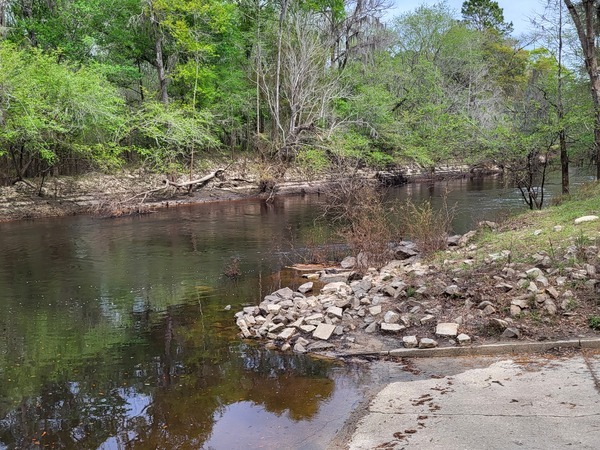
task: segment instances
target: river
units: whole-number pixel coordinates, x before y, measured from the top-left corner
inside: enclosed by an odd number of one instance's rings
[[[280,269],[307,256],[306,247],[328,234],[317,224],[319,196],[277,198],[271,206],[257,200],[218,203],[163,210],[151,215],[110,219],[75,217],[0,224],[0,449],[43,448],[91,449],[158,448],[232,449],[243,448],[323,448],[335,435],[378,375],[362,364],[338,364],[308,357],[270,352],[238,340],[232,314],[245,305],[258,303],[264,295],[288,284],[300,283],[292,271]],[[479,220],[493,219],[524,207],[517,190],[505,188],[500,178],[482,178],[407,185],[389,192],[393,198],[431,199],[435,205],[447,188],[448,203],[457,207],[454,229],[462,233]],[[233,280],[223,275],[227,268],[239,268],[240,276]]]

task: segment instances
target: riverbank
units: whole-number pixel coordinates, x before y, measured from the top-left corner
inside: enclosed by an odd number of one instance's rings
[[[317,174],[308,172],[298,167],[272,167],[254,162],[237,161],[233,164],[219,164],[215,161],[208,164],[206,170],[196,174],[191,178],[198,179],[222,169],[227,170],[203,183],[197,183],[191,191],[183,185],[189,181],[189,175],[168,176],[149,173],[142,170],[121,172],[114,174],[90,173],[78,176],[63,176],[20,181],[11,186],[0,187],[0,222],[5,221],[86,214],[105,216],[116,216],[140,213],[147,213],[163,208],[170,208],[184,205],[255,198],[271,199],[279,195],[319,194],[331,185],[332,175],[325,173]],[[491,168],[473,168],[463,165],[445,165],[430,171],[414,166],[408,166],[392,171],[360,170],[354,175],[382,185],[392,185],[444,178],[478,176],[498,172]]]
[[[578,196],[554,207],[517,216],[501,224],[483,222],[479,229],[449,240],[449,248],[432,256],[421,256],[406,244],[395,250],[397,259],[379,269],[372,268],[360,276],[354,269],[355,260],[349,258],[339,267],[305,273],[307,283],[278,290],[255,306],[249,306],[237,314],[236,320],[244,338],[259,339],[271,348],[302,353],[319,353],[334,357],[381,354],[400,348],[466,347],[499,342],[536,342],[596,338],[600,336],[599,269],[599,220],[594,214],[600,212],[600,188],[595,184],[583,188]]]

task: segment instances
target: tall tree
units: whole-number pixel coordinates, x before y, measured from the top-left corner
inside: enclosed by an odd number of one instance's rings
[[[596,160],[597,171],[596,178],[600,181],[600,77],[596,42],[600,9],[599,1],[595,0],[583,0],[576,5],[570,0],[564,0],[574,24],[578,35],[582,51],[586,69],[590,82],[591,95],[594,107],[594,132],[593,153]]]
[[[462,3],[461,13],[465,21],[480,31],[493,30],[503,35],[510,34],[513,30],[512,22],[508,23],[504,21],[504,16],[503,11],[495,0],[467,0]]]

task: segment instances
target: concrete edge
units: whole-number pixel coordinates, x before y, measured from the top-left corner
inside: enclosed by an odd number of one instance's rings
[[[600,338],[588,338],[586,339],[533,342],[513,342],[507,343],[489,344],[477,346],[451,347],[442,347],[426,349],[412,348],[414,349],[401,348],[377,352],[353,353],[347,353],[339,356],[345,357],[372,356],[378,356],[383,357],[388,356],[408,358],[441,357],[477,356],[492,355],[506,355],[524,353],[542,352],[557,348],[594,349],[600,349]]]

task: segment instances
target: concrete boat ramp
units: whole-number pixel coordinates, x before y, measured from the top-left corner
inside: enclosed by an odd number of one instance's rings
[[[368,405],[347,425],[343,442],[334,443],[328,448],[371,449],[529,449],[600,449],[600,353],[596,350],[579,350],[566,353],[539,355],[515,355],[508,357],[484,358],[438,358],[410,361],[413,372],[420,375],[411,380],[391,382],[375,395]]]

